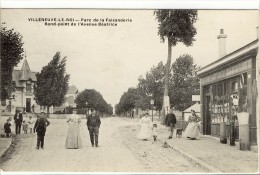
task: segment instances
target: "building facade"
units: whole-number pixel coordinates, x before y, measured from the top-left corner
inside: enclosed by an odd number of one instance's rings
[[[225,121],[226,127],[226,135],[229,139],[231,131],[231,122],[235,122],[235,127],[234,131],[236,140],[239,141],[239,122],[237,116],[238,112],[244,112],[249,113],[249,124],[248,122],[249,142],[251,147],[257,146],[257,127],[256,104],[256,94],[257,90],[256,83],[256,61],[258,49],[258,39],[244,46],[229,54],[226,54],[226,36],[222,29],[220,35],[218,36],[219,44],[219,59],[212,63],[200,69],[198,75],[200,79],[201,101],[202,133],[206,135],[210,135],[220,137],[220,123]]]
[[[13,70],[12,77],[12,93],[10,98],[6,100],[5,112],[8,113],[14,114],[16,110],[27,111],[25,112],[30,112],[33,110],[36,112],[40,112],[41,108],[40,106],[36,104],[33,93],[34,89],[33,88],[36,81],[36,73],[38,72],[32,72],[30,69],[27,59],[25,59],[22,66],[21,70]]]

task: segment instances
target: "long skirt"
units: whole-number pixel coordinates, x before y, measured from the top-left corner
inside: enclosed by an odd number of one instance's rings
[[[149,139],[151,135],[149,127],[149,125],[144,123],[145,124],[141,124],[141,126],[139,134],[137,136],[138,139]]]
[[[82,144],[80,133],[80,131],[79,124],[77,123],[70,122],[69,125],[66,141],[65,146],[68,149],[76,149],[81,148]]]
[[[200,133],[200,128],[199,123],[191,122],[189,122],[188,126],[187,126],[185,131],[183,135],[185,137],[191,138],[195,139],[199,137]]]

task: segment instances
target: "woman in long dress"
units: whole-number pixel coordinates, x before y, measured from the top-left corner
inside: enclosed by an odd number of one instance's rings
[[[76,114],[77,110],[75,108],[73,111],[73,114],[69,116],[67,122],[69,126],[66,140],[65,147],[68,149],[76,149],[81,148],[82,143],[81,140],[80,129],[80,125],[81,121],[79,116]]]
[[[140,119],[139,123],[140,127],[140,131],[138,135],[137,136],[138,139],[148,140],[150,138],[151,134],[150,128],[151,126],[150,127],[151,123],[149,116],[148,118],[148,113],[145,113],[143,117]]]
[[[184,137],[186,137],[192,140],[194,140],[199,137],[200,133],[200,124],[197,122],[200,122],[200,118],[196,115],[194,110],[191,110],[191,116],[189,116],[189,122],[184,133]]]

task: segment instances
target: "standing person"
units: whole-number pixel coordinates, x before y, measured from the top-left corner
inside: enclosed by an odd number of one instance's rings
[[[34,125],[33,127],[33,125],[35,121],[32,119],[32,116],[29,116],[28,125],[30,132],[31,134],[33,130]]]
[[[4,123],[4,128],[6,135],[7,138],[9,138],[11,133],[11,124],[9,119],[8,118],[5,124]]]
[[[69,149],[77,149],[81,147],[82,145],[81,143],[80,128],[81,119],[80,119],[79,115],[75,114],[77,113],[77,109],[73,109],[73,114],[69,116],[67,122],[69,126],[66,140],[65,145],[66,148]]]
[[[47,126],[49,126],[50,122],[44,117],[44,113],[42,112],[40,116],[38,116],[36,123],[35,121],[34,130],[34,134],[36,130],[37,134],[37,144],[36,148],[39,149],[40,145],[43,150],[44,148],[44,139]]]
[[[90,139],[92,146],[93,147],[94,147],[94,143],[95,141],[95,146],[98,147],[98,142],[99,130],[101,123],[100,117],[96,114],[96,111],[93,107],[91,110],[91,114],[92,115],[88,116],[87,121],[87,126],[89,131]]]
[[[151,122],[148,116],[148,112],[147,111],[141,119],[140,119],[139,123],[140,127],[140,131],[138,135],[137,136],[138,139],[148,140],[150,137],[151,136],[150,129]]]
[[[165,121],[166,125],[166,126],[170,127],[170,137],[169,135],[168,139],[172,139],[173,134],[175,125],[176,125],[176,117],[174,113],[173,115],[173,109],[170,109],[168,115],[167,113]]]
[[[195,112],[195,110],[191,110],[191,115],[190,115],[188,120],[189,122],[184,133],[184,137],[186,137],[192,140],[194,140],[199,137],[200,133],[200,131],[199,127],[200,127],[198,122],[200,122],[200,117],[197,116]]]
[[[23,127],[24,134],[27,134],[28,128],[28,122],[26,116],[22,123]]]
[[[156,141],[158,133],[157,132],[157,124],[153,124],[153,128],[152,129],[153,133],[153,137],[154,141]]]
[[[21,127],[23,120],[23,116],[21,111],[18,112],[18,110],[14,116],[15,128],[16,136],[18,133],[19,135],[21,131]]]

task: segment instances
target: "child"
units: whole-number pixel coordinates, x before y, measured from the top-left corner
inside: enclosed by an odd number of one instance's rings
[[[23,127],[24,134],[27,134],[28,126],[27,120],[26,119],[22,121],[24,122],[22,123]]]
[[[11,133],[11,126],[10,121],[8,118],[7,121],[4,125],[4,129],[6,134],[6,137],[9,138]]]
[[[34,132],[33,131],[33,130],[34,124],[33,126],[34,122],[34,119],[33,121],[32,116],[30,116],[28,122],[30,133]]]
[[[153,131],[153,138],[155,142],[157,138],[157,124],[153,124],[152,133]]]

